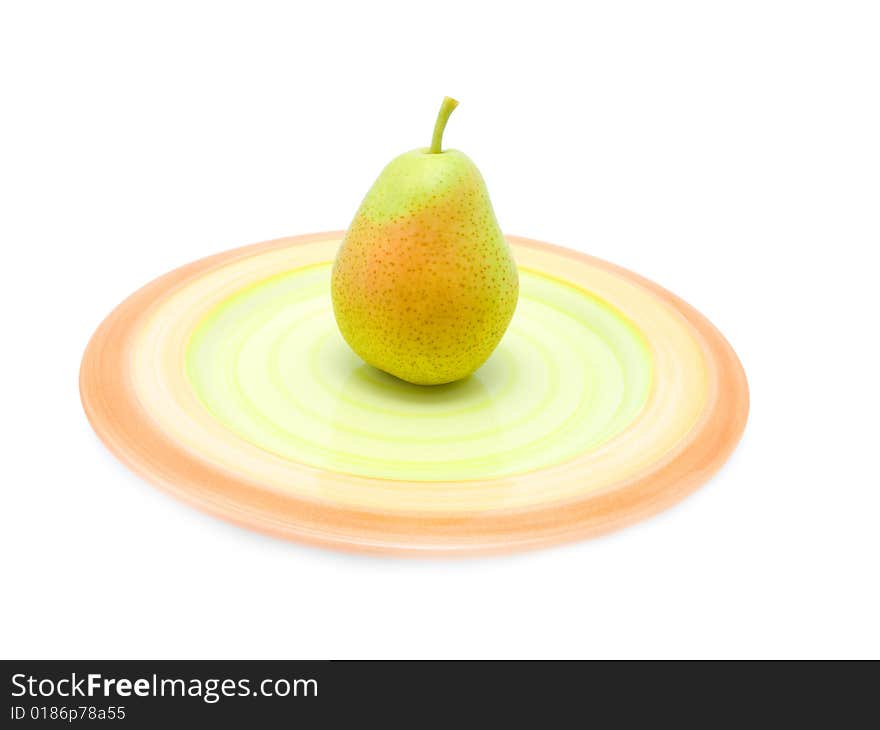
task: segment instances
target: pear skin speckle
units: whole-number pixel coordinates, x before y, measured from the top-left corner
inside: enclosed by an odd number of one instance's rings
[[[420,148],[397,157],[383,170],[363,201],[340,247],[332,273],[331,288],[334,311],[341,334],[355,352],[369,364],[407,381],[418,384],[441,384],[467,377],[483,364],[499,343],[513,315],[518,298],[519,284],[516,265],[495,217],[483,178],[471,160],[456,149],[434,154]]]

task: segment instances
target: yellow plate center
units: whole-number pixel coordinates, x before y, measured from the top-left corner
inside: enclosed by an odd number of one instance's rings
[[[280,457],[321,469],[369,477],[421,481],[484,479],[523,473],[562,462],[595,448],[627,428],[645,404],[651,385],[652,361],[649,346],[631,321],[607,302],[574,285],[533,270],[522,269],[520,302],[509,330],[490,360],[469,379],[442,386],[418,386],[406,383],[364,364],[341,339],[334,320],[329,295],[330,261],[295,269],[246,286],[216,305],[198,322],[186,350],[186,372],[193,389],[212,415],[240,438]]]

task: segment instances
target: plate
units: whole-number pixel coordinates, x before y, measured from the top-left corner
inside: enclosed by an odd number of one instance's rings
[[[329,293],[330,272],[343,231],[279,239],[218,254],[168,273],[133,294],[109,315],[91,338],[81,365],[80,390],[87,417],[106,446],[134,471],[192,505],[249,528],[313,544],[353,550],[410,554],[468,554],[522,549],[593,536],[626,525],[669,506],[706,481],[729,456],[744,430],[748,409],[748,389],[743,369],[728,342],[702,315],[674,295],[632,272],[568,249],[509,235],[508,239],[520,269],[521,297],[507,334],[486,364],[468,379],[443,386],[413,386],[364,364],[344,343],[335,325]]]

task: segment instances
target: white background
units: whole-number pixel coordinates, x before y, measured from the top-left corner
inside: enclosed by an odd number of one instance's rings
[[[877,250],[880,238],[880,23],[876,2],[757,2],[350,2],[304,3],[4,2],[0,14],[0,237],[2,245],[2,586],[0,650],[5,658],[80,657],[785,657],[880,656],[878,567],[880,506]],[[744,440],[723,471],[684,503],[640,525],[591,542],[503,558],[452,561],[378,560],[301,547],[246,532],[189,509],[128,473],[102,448],[81,411],[77,388],[79,358],[94,327],[128,293],[166,270],[213,252],[279,236],[345,227],[370,183],[391,156],[427,142],[443,94],[459,98],[445,142],[469,153],[483,170],[504,230],[580,249],[635,270],[675,291],[711,318],[739,352],[750,381],[753,407]]]

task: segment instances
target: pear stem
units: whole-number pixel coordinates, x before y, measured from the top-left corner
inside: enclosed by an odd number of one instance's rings
[[[432,140],[429,152],[433,154],[437,154],[441,152],[442,137],[448,120],[452,112],[458,105],[458,101],[450,97],[445,96],[441,105],[434,128]]]

